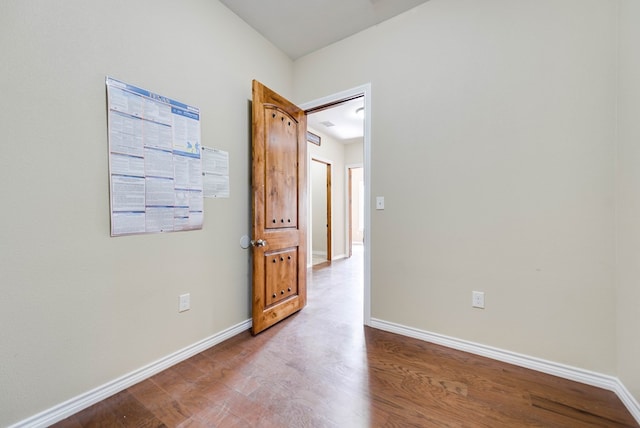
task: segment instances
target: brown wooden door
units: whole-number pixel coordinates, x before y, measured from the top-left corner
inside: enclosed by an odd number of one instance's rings
[[[252,189],[253,193],[253,228],[252,232],[253,256],[252,331],[254,335],[278,322],[303,308],[306,303],[306,216],[307,200],[306,171],[306,115],[302,110],[276,93],[254,80],[253,85]]]

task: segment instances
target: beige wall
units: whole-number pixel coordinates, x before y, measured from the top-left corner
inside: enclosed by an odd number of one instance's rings
[[[616,374],[616,299],[614,280],[614,168],[616,116],[616,3],[606,0],[552,0],[530,1],[492,0],[432,0],[406,13],[294,62],[295,99],[304,102],[370,82],[372,94],[372,196],[386,196],[385,211],[372,210],[372,317],[608,374]],[[471,290],[486,292],[486,310],[471,309]]]
[[[344,160],[346,165],[363,164],[364,162],[364,147],[363,138],[356,138],[349,140],[345,141],[345,145],[344,150],[345,156]]]
[[[640,61],[640,52],[637,47],[640,36],[640,2],[633,0],[622,0],[620,4],[620,81],[619,90],[620,102],[619,117],[618,180],[618,294],[618,356],[619,378],[640,402],[640,228]]]
[[[0,213],[0,283],[0,426],[5,426],[81,394],[250,318],[249,253],[238,246],[241,235],[249,233],[249,149],[251,81],[254,77],[287,97],[292,93],[292,62],[216,0],[82,1],[4,0],[0,8],[0,127],[3,141],[0,145],[0,178],[3,204]],[[202,231],[110,238],[105,79],[106,74],[201,108],[202,143],[230,152],[231,199],[205,200],[205,223]],[[192,310],[178,315],[178,295],[190,292]]]

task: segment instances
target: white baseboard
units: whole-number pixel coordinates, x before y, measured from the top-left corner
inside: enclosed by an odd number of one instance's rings
[[[44,411],[29,418],[10,426],[9,428],[47,427],[121,391],[142,381],[172,366],[236,335],[250,328],[253,322],[249,319],[171,354],[152,363],[94,389]]]
[[[393,323],[378,319],[372,318],[370,326],[374,328],[463,351],[537,371],[608,390],[614,392],[623,403],[639,424],[640,422],[640,404],[626,388],[618,378],[546,360],[480,344]]]
[[[382,330],[486,357],[586,384],[609,390],[616,394],[639,424],[640,422],[640,405],[618,378],[533,357],[413,328],[373,318],[369,326]],[[182,349],[161,359],[92,390],[8,427],[10,428],[45,427],[64,419],[82,410],[205,350],[251,328],[251,320],[247,320]]]
[[[618,397],[623,403],[635,419],[640,425],[640,404],[620,380],[616,379],[617,381],[617,387],[614,391]]]

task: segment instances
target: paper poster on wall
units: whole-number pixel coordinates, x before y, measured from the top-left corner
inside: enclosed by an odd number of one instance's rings
[[[204,196],[211,198],[230,198],[229,161],[229,153],[225,151],[220,150],[203,146],[202,149],[202,159]]]
[[[109,77],[107,77],[108,125],[111,223],[111,236],[201,229],[203,220],[203,183],[200,134],[200,114],[199,109]]]

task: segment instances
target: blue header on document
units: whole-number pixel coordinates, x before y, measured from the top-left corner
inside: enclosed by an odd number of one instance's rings
[[[138,87],[107,76],[106,79],[106,84],[155,100],[172,106],[172,113],[193,119],[198,120],[200,113],[199,108],[190,106],[180,102]]]

